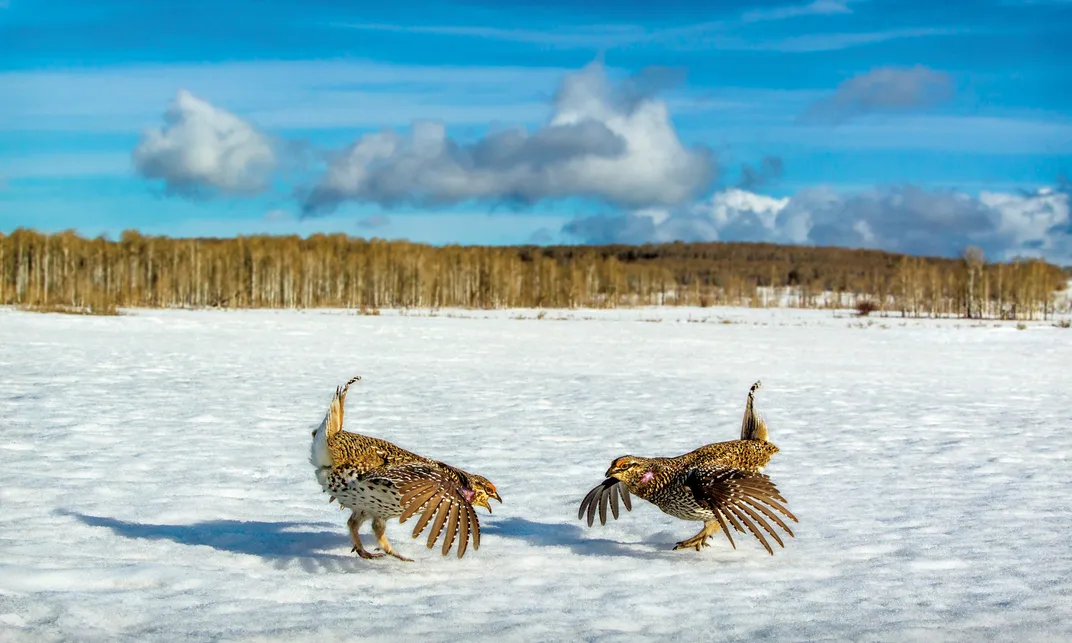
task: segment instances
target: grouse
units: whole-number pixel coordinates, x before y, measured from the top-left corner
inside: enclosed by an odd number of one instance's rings
[[[793,537],[793,532],[779,514],[797,522],[797,518],[786,508],[787,503],[769,477],[761,472],[779,448],[769,442],[766,422],[754,410],[754,396],[761,384],[758,380],[749,391],[739,440],[709,444],[677,457],[646,458],[627,455],[615,459],[605,474],[607,478],[585,496],[579,507],[578,518],[586,517],[591,527],[598,509],[600,524],[606,525],[608,504],[614,519],[619,517],[619,496],[627,511],[631,509],[630,493],[654,504],[665,513],[686,521],[704,521],[703,529],[695,536],[677,543],[674,550],[692,547],[698,551],[708,545],[707,539],[720,530],[725,533],[732,547],[736,548],[729,527],[739,532],[753,534],[772,556],[773,552],[764,532],[784,548],[784,543],[768,519]]]
[[[415,539],[431,524],[426,546],[431,549],[440,535],[444,534],[442,553],[446,557],[457,536],[457,556],[462,557],[466,551],[471,537],[474,550],[480,547],[480,525],[473,506],[482,506],[491,511],[489,498],[502,501],[494,485],[485,478],[442,462],[424,457],[401,448],[387,441],[343,430],[344,402],[349,387],[362,378],[356,376],[337,389],[323,420],[313,434],[310,460],[316,470],[316,477],[324,491],[332,494],[329,502],[337,500],[342,508],[352,510],[347,522],[353,544],[353,551],[363,558],[370,559],[389,555],[407,561],[412,560],[397,553],[386,539],[386,521],[397,516],[400,523],[420,513],[412,534]],[[359,535],[360,526],[369,519],[382,553],[367,552]]]

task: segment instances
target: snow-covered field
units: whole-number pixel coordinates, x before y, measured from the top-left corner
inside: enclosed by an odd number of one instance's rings
[[[214,640],[360,641],[571,640],[1072,640],[1072,381],[1072,331],[1050,325],[946,321],[858,320],[825,312],[696,309],[592,312],[519,311],[360,316],[324,311],[137,311],[112,319],[0,311],[0,640],[155,641]],[[482,514],[481,549],[445,559],[407,536],[413,522],[388,526],[395,547],[418,561],[364,560],[350,553],[344,514],[321,493],[307,459],[311,431],[321,420],[335,386],[357,372],[365,378],[348,395],[347,426],[483,474],[497,484],[505,502]],[[576,519],[577,504],[619,454],[677,455],[701,444],[737,438],[747,387],[762,378],[758,404],[781,451],[767,470],[800,520],[795,537],[769,557],[756,540],[738,536],[736,552],[720,534],[704,552],[669,550],[700,526],[675,520],[640,500],[616,523],[589,528]]]

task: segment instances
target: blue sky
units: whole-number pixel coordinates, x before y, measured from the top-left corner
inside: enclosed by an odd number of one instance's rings
[[[857,0],[710,2],[446,2],[370,4],[336,1],[173,2],[0,0],[0,232],[21,226],[117,236],[124,228],[185,237],[326,231],[443,243],[580,243],[723,239],[832,244],[951,255],[967,244],[981,245],[992,257],[1037,254],[1072,263],[1068,178],[1072,170],[1072,1],[988,0],[973,3]]]

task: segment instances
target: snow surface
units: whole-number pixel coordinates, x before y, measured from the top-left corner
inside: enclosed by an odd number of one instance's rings
[[[1072,640],[1072,471],[1068,464],[1072,441],[1072,331],[1045,324],[867,319],[814,311],[726,309],[595,311],[475,311],[359,316],[336,311],[137,311],[111,319],[7,311],[0,319],[0,640],[293,640],[820,640]],[[350,553],[344,513],[326,501],[308,462],[310,432],[321,421],[335,386],[357,372],[363,376],[348,398],[347,425],[488,476],[506,501],[482,516],[481,550],[444,558],[408,537],[412,523],[388,526],[395,547],[418,562],[364,561]],[[669,550],[701,526],[672,519],[640,500],[617,523],[589,528],[575,518],[578,504],[616,455],[677,455],[702,444],[736,438],[748,386],[757,378],[765,383],[756,400],[781,451],[767,469],[800,520],[796,537],[769,557],[756,540],[739,537],[736,551],[719,535],[704,552]]]

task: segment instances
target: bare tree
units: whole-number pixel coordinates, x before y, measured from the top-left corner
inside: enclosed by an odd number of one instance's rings
[[[972,318],[976,300],[975,293],[976,276],[980,273],[985,265],[985,255],[982,249],[976,246],[969,246],[964,251],[962,256],[968,269],[967,298],[967,317]]]
[[[981,251],[968,248],[961,259],[904,256],[880,251],[748,243],[675,243],[642,245],[521,247],[431,246],[401,241],[369,240],[341,235],[257,236],[229,239],[165,238],[125,230],[119,241],[83,238],[70,231],[49,235],[19,228],[0,237],[0,304],[105,310],[120,307],[391,307],[605,307],[653,304],[694,305],[764,305],[757,288],[770,288],[772,296],[802,307],[832,305],[828,293],[836,293],[838,305],[863,299],[908,315],[1009,315],[1015,318],[1050,314],[1054,294],[1069,279],[1059,268],[1039,260],[986,264]]]

